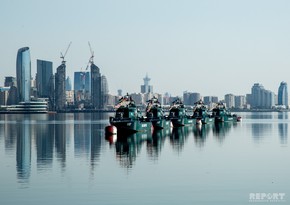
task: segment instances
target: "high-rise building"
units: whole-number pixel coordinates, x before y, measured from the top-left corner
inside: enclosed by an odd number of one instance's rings
[[[193,105],[198,101],[201,99],[201,95],[202,94],[198,93],[184,92],[183,95],[183,103],[186,105]]]
[[[66,79],[66,91],[71,91],[72,89],[72,85],[70,77],[68,76]]]
[[[265,89],[262,84],[256,83],[252,86],[251,101],[251,107],[254,108],[264,108],[268,109],[273,107],[275,104],[275,95],[272,91],[266,90]]]
[[[58,110],[63,110],[65,109],[66,101],[66,91],[65,87],[66,71],[66,66],[63,62],[57,69],[57,71],[55,75],[55,109]]]
[[[243,95],[239,96],[235,96],[235,108],[239,108],[240,109],[245,108],[246,104],[246,96],[241,96]]]
[[[141,93],[151,93],[149,92],[153,93],[153,86],[149,85],[150,80],[151,80],[148,76],[148,75],[147,73],[145,78],[143,78],[144,82],[144,85],[141,85]]]
[[[17,81],[18,101],[20,102],[26,102],[30,101],[31,81],[31,64],[29,47],[23,47],[18,50],[16,62],[16,77]]]
[[[14,85],[15,87],[16,85],[16,78],[11,76],[6,76],[8,77],[5,77],[4,87],[10,87]]]
[[[233,108],[235,105],[235,96],[232,94],[226,94],[225,97],[225,101],[227,108]]]
[[[106,76],[102,75],[101,78],[101,100],[102,98],[101,103],[102,101],[101,106],[101,108],[105,108],[106,104],[107,104],[107,100],[109,92],[108,84]]]
[[[48,98],[50,94],[49,90],[50,86],[51,80],[50,80],[53,74],[53,63],[49,61],[41,60],[37,59],[37,70],[36,81],[36,85],[38,96],[39,97],[44,98]]]
[[[102,107],[102,101],[103,103],[101,96],[101,85],[102,83],[100,70],[93,62],[90,67],[91,71],[91,99],[92,105],[94,109],[101,109]]]
[[[287,83],[285,82],[281,82],[278,90],[278,105],[281,105],[288,106],[288,94]]]
[[[91,81],[90,77],[90,73],[88,72],[79,71],[74,73],[74,88],[75,102],[78,102],[86,100],[87,102],[90,98],[90,81]]]

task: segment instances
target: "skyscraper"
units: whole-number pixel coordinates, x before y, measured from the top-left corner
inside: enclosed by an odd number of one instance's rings
[[[65,78],[66,80],[66,66],[63,62],[57,69],[57,71],[55,75],[55,109],[58,110],[63,110],[65,109],[66,99]]]
[[[89,100],[90,98],[90,81],[91,81],[90,77],[90,73],[88,72],[78,71],[80,72],[74,72],[74,88],[75,102],[77,102],[85,100]]]
[[[16,77],[17,81],[18,101],[20,102],[24,101],[26,102],[30,101],[31,80],[31,64],[29,47],[23,47],[18,50],[16,62]]]
[[[272,108],[275,104],[275,95],[272,91],[266,90],[264,88],[261,84],[257,83],[256,83],[252,86],[251,101],[251,107],[254,108],[264,108],[268,109]]]
[[[66,79],[66,83],[65,81],[66,85],[66,91],[71,91],[72,89],[72,85],[70,77],[68,76]]]
[[[148,75],[147,73],[145,78],[143,78],[144,82],[144,85],[141,85],[141,93],[151,93],[149,92],[153,93],[153,86],[149,85],[150,80],[151,80],[148,76]]]
[[[235,96],[232,94],[226,94],[225,97],[225,101],[227,108],[233,108],[235,105]]]
[[[48,83],[52,82],[50,80],[53,74],[52,67],[53,66],[52,62],[43,60],[37,60],[37,70],[36,81],[36,85],[39,98],[40,97],[49,97],[50,93],[49,92],[50,84]]]
[[[102,83],[100,70],[93,62],[90,67],[91,71],[91,100],[93,108],[97,109],[101,109],[102,100],[101,95],[101,85]]]
[[[11,76],[6,76],[8,77],[5,77],[4,87],[10,87],[14,85],[15,87],[16,85],[16,78]]]
[[[285,82],[281,82],[278,90],[278,105],[283,105],[288,106],[288,94],[287,83]]]

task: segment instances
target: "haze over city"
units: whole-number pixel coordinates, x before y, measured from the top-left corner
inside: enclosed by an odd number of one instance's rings
[[[67,75],[73,79],[73,71],[85,70],[91,54],[88,45],[89,40],[95,53],[95,63],[108,80],[110,93],[117,94],[117,89],[121,89],[125,92],[139,92],[143,77],[148,73],[155,92],[162,93],[168,92],[174,95],[181,95],[183,91],[198,92],[204,95],[213,95],[221,97],[228,93],[243,95],[250,92],[252,85],[257,82],[263,84],[265,88],[276,93],[281,80],[289,83],[290,69],[290,12],[290,1],[266,1],[262,0],[252,1],[171,1],[164,0],[156,1],[89,1],[85,0],[80,2],[62,1],[43,1],[29,0],[24,2],[4,0],[1,5],[0,20],[1,30],[0,47],[0,84],[3,85],[4,76],[16,76],[16,55],[19,48],[26,46],[30,47],[32,68],[32,75],[36,74],[36,59],[48,60],[53,62],[54,73],[61,63],[60,52],[65,52],[69,42],[73,42],[66,56]]]

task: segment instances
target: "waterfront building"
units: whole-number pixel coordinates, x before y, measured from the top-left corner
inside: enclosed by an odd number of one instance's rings
[[[278,90],[278,105],[283,105],[287,107],[288,107],[288,94],[287,83],[285,82],[281,82]]]
[[[199,93],[193,93],[185,91],[183,94],[183,101],[184,105],[192,105],[192,106],[201,99],[201,94]]]
[[[151,93],[149,92],[153,93],[153,86],[149,85],[150,80],[151,80],[148,76],[148,75],[147,73],[145,78],[143,78],[144,82],[144,85],[141,85],[141,93]]]
[[[139,106],[144,105],[145,105],[144,94],[142,93],[133,93],[130,95],[135,102],[135,104]]]
[[[170,98],[170,94],[167,92],[166,92],[163,97],[163,105],[170,105],[171,103]]]
[[[16,74],[17,84],[18,98],[18,102],[26,102],[30,101],[30,99],[31,93],[30,95],[31,87],[31,67],[30,52],[29,47],[23,47],[18,50],[16,62]]]
[[[11,76],[6,76],[8,77],[5,77],[4,87],[10,87],[14,85],[16,86],[17,82],[16,84],[16,78]]]
[[[205,105],[210,105],[212,103],[218,103],[219,101],[218,102],[218,97],[214,96],[204,96],[203,99]]]
[[[237,108],[242,109],[246,107],[246,97],[241,95],[239,96],[235,96],[235,101],[234,99],[235,105],[234,107]]]
[[[227,108],[231,108],[235,107],[235,96],[232,94],[226,94],[225,96],[225,100],[226,106]]]
[[[16,85],[14,85],[10,87],[7,101],[7,105],[14,105],[18,103],[18,94]]]
[[[107,103],[108,94],[109,94],[108,82],[106,76],[102,75],[101,78],[101,107],[102,109],[106,107]]]
[[[251,101],[251,108],[266,109],[271,109],[274,105],[275,107],[275,94],[271,91],[265,89],[262,84],[256,83],[252,86]]]
[[[37,59],[37,70],[36,81],[36,85],[38,97],[43,98],[47,98],[51,95],[50,94],[49,90],[51,81],[50,80],[53,74],[53,63],[49,61],[41,60]]]
[[[75,102],[78,103],[82,101],[88,101],[90,98],[90,73],[88,72],[79,71],[74,73],[74,90]]]
[[[66,91],[71,91],[72,89],[72,85],[71,80],[69,76],[67,76],[65,83],[66,83],[65,87],[66,85]]]
[[[118,89],[117,92],[118,92],[118,96],[123,96],[122,93],[122,89]]]
[[[55,108],[57,111],[60,110],[64,110],[66,105],[66,91],[65,87],[66,71],[66,66],[64,62],[59,66],[58,65],[57,71],[55,75]]]
[[[91,71],[91,103],[94,109],[101,109],[102,107],[102,101],[103,103],[101,96],[101,87],[102,83],[100,70],[93,62],[90,67]]]
[[[0,105],[4,105],[5,106],[7,105],[9,93],[10,87],[0,87]]]

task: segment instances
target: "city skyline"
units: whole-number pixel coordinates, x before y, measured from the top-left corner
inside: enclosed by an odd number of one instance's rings
[[[4,84],[4,76],[16,76],[15,69],[15,55],[18,49],[25,46],[30,47],[31,53],[32,73],[36,73],[36,59],[44,59],[54,63],[53,74],[57,66],[61,63],[60,52],[64,52],[71,40],[72,44],[66,58],[66,75],[73,79],[73,72],[86,68],[90,55],[90,50],[86,42],[90,41],[95,54],[95,63],[101,70],[108,80],[110,93],[117,94],[118,88],[130,93],[138,91],[145,73],[150,75],[155,92],[160,93],[169,92],[173,95],[181,95],[185,90],[202,93],[211,96],[215,95],[221,97],[228,93],[233,93],[237,95],[244,95],[248,93],[254,83],[258,82],[276,93],[281,81],[289,82],[290,70],[290,41],[289,37],[290,29],[288,25],[290,18],[289,10],[290,6],[289,1],[201,1],[138,1],[83,1],[79,3],[72,3],[68,1],[60,1],[40,2],[33,0],[22,2],[5,1],[2,5],[3,11],[0,15],[1,19],[8,19],[0,23],[3,30],[1,37],[0,83]],[[55,15],[43,14],[43,8]],[[23,10],[27,11],[25,16],[21,15]],[[127,79],[130,72],[130,80]]]

